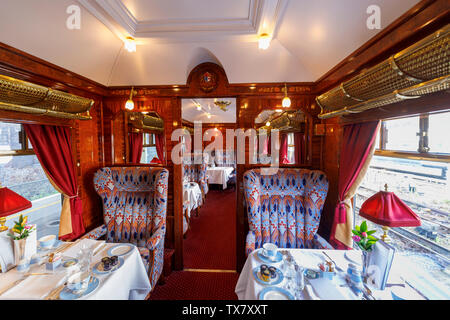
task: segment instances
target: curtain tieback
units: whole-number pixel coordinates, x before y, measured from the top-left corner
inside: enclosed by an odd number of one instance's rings
[[[78,192],[77,194],[73,196],[69,196],[65,194],[64,195],[65,198],[71,199],[78,198],[79,197]]]

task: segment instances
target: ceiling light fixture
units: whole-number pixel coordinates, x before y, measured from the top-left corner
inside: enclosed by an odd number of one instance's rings
[[[136,43],[135,39],[131,37],[127,37],[124,42],[125,48],[130,52],[136,52]]]
[[[271,124],[270,121],[267,121],[266,124],[267,127],[270,127]]]
[[[133,94],[137,94],[138,93],[134,90],[133,86],[130,91],[130,96],[125,105],[125,108],[130,111],[134,109],[134,103],[132,99],[133,98]]]
[[[212,118],[211,117],[211,114],[209,113],[206,114],[208,119]]]
[[[287,86],[285,82],[285,89],[284,87],[285,96],[282,101],[282,106],[285,108],[289,108],[291,105],[291,101],[290,99],[287,95]]]
[[[269,48],[271,40],[271,37],[266,33],[264,33],[259,36],[259,49],[265,50]]]

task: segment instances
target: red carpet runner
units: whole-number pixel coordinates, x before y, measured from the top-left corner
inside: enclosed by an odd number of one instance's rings
[[[235,231],[236,225],[236,194],[234,189],[221,191],[211,190],[207,195],[207,199],[200,212],[198,217],[192,216],[191,221],[191,228],[187,233],[183,245],[184,269],[206,269],[210,271],[219,270],[236,270],[236,235]],[[155,300],[228,300],[237,299],[234,290],[239,274],[230,272],[199,272],[179,271],[171,274],[166,280],[166,284],[157,286],[152,293],[150,299]]]

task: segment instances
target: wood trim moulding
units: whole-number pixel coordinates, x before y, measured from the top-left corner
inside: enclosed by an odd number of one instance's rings
[[[53,89],[64,91],[70,91],[76,94],[84,93],[90,95],[105,96],[109,95],[108,87],[63,68],[39,58],[1,42],[0,43],[0,73],[13,77],[51,87]],[[75,90],[80,92],[75,92]]]
[[[418,40],[439,29],[449,22],[450,12],[448,5],[448,0],[423,0],[397,19],[383,30],[369,40],[359,48],[352,53],[316,81],[316,89],[319,94],[324,92],[344,81],[347,80],[364,69],[372,66],[384,60],[393,54],[413,44]]]

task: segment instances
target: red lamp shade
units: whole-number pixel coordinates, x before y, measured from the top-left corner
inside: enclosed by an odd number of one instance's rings
[[[380,191],[365,201],[361,207],[359,213],[359,215],[377,224],[390,227],[412,227],[421,225],[420,219],[405,203],[392,192]]]
[[[5,187],[0,187],[0,217],[5,217],[18,212],[22,211],[31,207],[32,205],[30,201],[19,195],[13,191]]]

